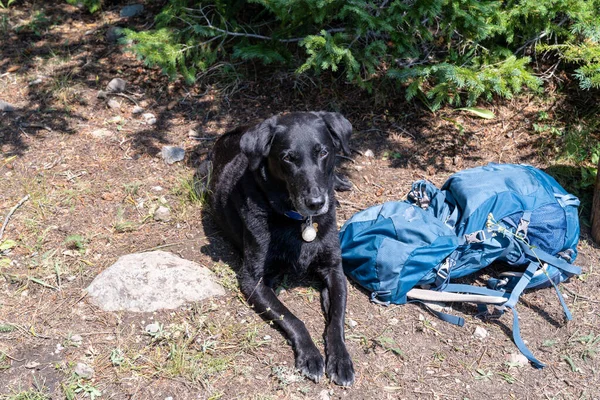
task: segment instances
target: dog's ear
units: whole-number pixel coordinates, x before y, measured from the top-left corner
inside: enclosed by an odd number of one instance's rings
[[[349,142],[352,131],[352,125],[348,120],[339,113],[335,112],[325,112],[322,111],[314,113],[322,118],[331,134],[336,150],[342,150],[345,155],[350,155],[351,151],[349,146]]]
[[[240,140],[240,150],[247,156],[249,163],[249,168],[253,171],[257,169],[262,159],[268,156],[275,130],[277,116],[274,116],[247,130],[242,136]]]

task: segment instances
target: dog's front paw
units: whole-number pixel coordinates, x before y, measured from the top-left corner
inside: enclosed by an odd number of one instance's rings
[[[355,375],[352,361],[346,349],[344,348],[333,354],[328,356],[326,370],[327,374],[332,381],[338,385],[343,386],[350,386],[354,383]]]
[[[324,367],[324,363],[323,358],[317,349],[314,347],[310,349],[299,351],[296,357],[296,368],[305,376],[313,381],[318,383],[323,375]]]

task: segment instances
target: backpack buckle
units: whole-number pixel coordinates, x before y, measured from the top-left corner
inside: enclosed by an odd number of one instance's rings
[[[383,295],[388,295],[392,292],[388,291],[375,291],[371,293],[370,300],[373,303],[381,305],[386,307],[390,305],[390,301],[384,301],[377,299],[378,296]]]
[[[486,240],[487,236],[484,230],[481,230],[470,233],[464,235],[465,241],[468,244],[476,243],[480,243]]]
[[[426,191],[426,187],[424,182],[420,181],[415,183],[408,194],[408,199],[413,201],[416,205],[425,210],[428,208],[431,201]]]
[[[434,284],[436,288],[440,288],[441,286],[447,282],[450,274],[450,257],[449,257],[444,260],[444,261],[440,266],[436,272],[436,276]]]

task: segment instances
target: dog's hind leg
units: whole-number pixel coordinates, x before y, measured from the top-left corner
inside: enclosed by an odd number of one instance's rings
[[[348,191],[352,189],[352,183],[345,177],[337,173],[336,173],[334,177],[334,190],[339,191]]]

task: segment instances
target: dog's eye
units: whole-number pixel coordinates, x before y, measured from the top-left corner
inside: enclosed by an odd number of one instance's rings
[[[285,162],[291,162],[292,160],[292,156],[291,158],[290,154],[285,154],[280,158]]]
[[[322,149],[321,151],[320,149],[319,156],[320,158],[324,158],[328,155],[328,151],[326,149]]]

